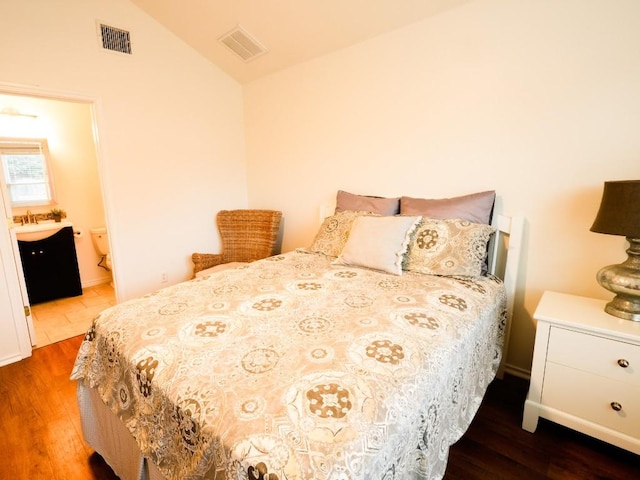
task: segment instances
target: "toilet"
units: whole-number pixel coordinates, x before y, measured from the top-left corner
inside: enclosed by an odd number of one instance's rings
[[[101,261],[97,265],[109,271],[112,269],[108,238],[108,234],[105,227],[91,229],[90,232],[93,244],[96,251],[101,257]]]

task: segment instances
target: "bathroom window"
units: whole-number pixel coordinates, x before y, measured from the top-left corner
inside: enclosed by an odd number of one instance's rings
[[[2,161],[2,171],[12,207],[27,207],[49,205],[55,203],[54,189],[51,173],[49,153],[46,139],[18,139],[0,138],[0,157]]]

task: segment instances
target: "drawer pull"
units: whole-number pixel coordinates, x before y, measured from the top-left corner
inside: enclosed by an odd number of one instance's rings
[[[620,403],[613,401],[615,402],[611,402],[611,407],[614,411],[618,412],[622,410],[622,406]]]
[[[625,359],[619,359],[617,362],[617,363],[620,367],[625,368],[629,367],[629,361]]]

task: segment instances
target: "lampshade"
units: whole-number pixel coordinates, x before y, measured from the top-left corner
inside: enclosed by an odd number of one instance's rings
[[[594,232],[617,235],[634,238],[640,238],[640,180],[630,180],[626,181],[605,181],[601,204],[595,220],[590,230]]]

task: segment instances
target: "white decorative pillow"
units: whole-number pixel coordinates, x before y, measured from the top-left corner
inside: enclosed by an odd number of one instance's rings
[[[410,241],[403,267],[407,271],[446,276],[456,275],[477,277],[482,275],[483,267],[489,241],[491,236],[495,231],[494,227],[484,224],[471,223],[465,220],[444,220],[424,218],[417,227]]]
[[[325,218],[311,245],[308,250],[312,252],[325,254],[326,255],[336,257],[340,254],[348,238],[351,227],[356,217],[362,215],[366,215],[366,212],[352,211],[341,211],[329,217]]]
[[[340,255],[334,264],[347,265],[370,268],[398,275],[402,275],[402,261],[407,248],[411,234],[421,219],[421,216],[358,216],[354,221],[347,241]]]

